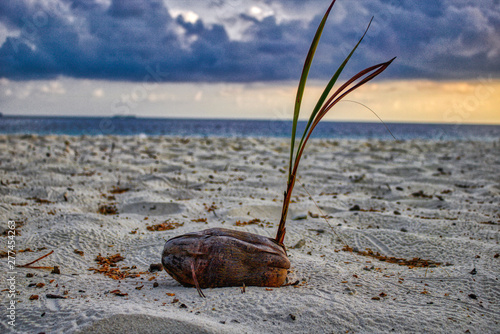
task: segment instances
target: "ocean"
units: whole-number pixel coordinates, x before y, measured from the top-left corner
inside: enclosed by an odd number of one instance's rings
[[[135,135],[156,136],[160,135],[175,136],[218,137],[290,137],[292,121],[275,120],[241,120],[219,119],[176,119],[154,118],[118,117],[97,118],[83,117],[44,117],[4,116],[0,119],[0,133],[5,134],[70,135],[74,136],[121,135]],[[415,139],[442,140],[470,140],[491,141],[500,140],[500,125],[437,124],[403,123],[374,123],[322,121],[315,130],[312,137],[318,138],[375,139],[393,139],[391,132],[397,140]],[[301,134],[306,122],[300,120],[298,134]]]

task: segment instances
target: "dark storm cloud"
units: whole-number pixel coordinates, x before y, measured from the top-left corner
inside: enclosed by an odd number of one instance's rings
[[[249,5],[266,5],[297,13],[307,12],[304,0],[264,0],[248,2],[239,0],[211,1],[218,9],[233,4],[234,20],[245,22],[249,27],[241,40],[231,40],[224,24],[205,24],[202,12],[198,21],[189,23],[182,16],[172,17],[162,0],[113,0],[109,6],[93,0],[38,2],[18,0],[0,2],[0,21],[10,33],[0,49],[0,77],[15,79],[35,79],[61,76],[121,80],[199,81],[250,81],[295,79],[299,76],[305,54],[328,1],[316,0],[307,3],[317,5],[316,17],[304,17],[304,21],[278,20],[275,15],[258,19],[247,12]],[[351,72],[398,56],[397,60],[383,76],[395,78],[463,79],[491,75],[498,77],[500,73],[500,5],[493,0],[477,1],[468,0],[412,1],[373,0],[369,1],[338,1],[322,38],[311,74],[314,78],[324,78],[331,74],[357,41],[373,14],[375,19],[365,40],[350,63]],[[186,1],[186,8],[196,12],[196,1]]]

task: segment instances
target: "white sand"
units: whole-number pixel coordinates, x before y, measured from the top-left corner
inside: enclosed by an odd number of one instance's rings
[[[25,264],[53,250],[53,254],[35,264],[39,266],[60,266],[61,274],[51,274],[50,270],[18,268],[15,283],[17,291],[16,330],[21,333],[383,333],[391,332],[478,333],[500,333],[500,258],[494,255],[500,253],[500,142],[358,141],[315,141],[309,145],[299,171],[300,180],[329,219],[330,226],[321,218],[313,218],[307,213],[321,214],[299,183],[295,190],[285,240],[292,265],[289,281],[300,281],[299,285],[271,289],[247,287],[244,295],[239,287],[204,290],[207,299],[201,299],[195,289],[182,287],[164,271],[118,281],[87,269],[97,267],[96,256],[120,253],[126,259],[117,266],[138,266],[135,271],[146,272],[151,263],[159,263],[164,241],[173,236],[210,227],[227,227],[274,237],[278,223],[286,177],[288,141],[280,139],[225,139],[109,137],[10,136],[0,136],[0,213],[1,231],[6,230],[9,219],[24,223],[16,240],[16,248],[35,250],[16,254],[17,264]],[[360,250],[368,248],[387,256],[409,259],[416,257],[449,264],[445,266],[412,269],[341,250],[343,245],[339,238]],[[0,332],[11,331],[6,309],[10,300],[4,290],[1,296]],[[173,230],[151,232],[145,226],[168,220],[185,224]],[[99,205],[116,203],[118,215],[98,214]],[[256,217],[271,224],[258,225],[234,226],[235,221],[248,221]],[[7,258],[1,258],[1,282],[6,287]],[[47,299],[46,294],[65,295],[67,299]],[[116,288],[129,295],[122,297],[109,293]],[[7,251],[7,237],[2,236],[0,249]],[[113,187],[130,190],[119,194],[110,194]],[[213,213],[205,209],[214,203],[217,208]],[[356,204],[364,211],[349,211]],[[27,286],[33,283],[44,283],[44,287]],[[292,249],[302,239],[306,245]],[[191,221],[206,217],[207,223]],[[84,257],[75,253],[75,249],[83,251]],[[28,300],[35,293],[39,300]],[[306,219],[292,220],[304,215]]]

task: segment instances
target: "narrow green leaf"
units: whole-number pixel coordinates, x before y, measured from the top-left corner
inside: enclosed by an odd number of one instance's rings
[[[329,97],[331,91],[338,78],[366,34],[371,24],[373,17],[361,38],[337,70],[330,80],[316,104],[310,116],[305,129],[295,153],[295,143],[297,127],[302,99],[304,92],[307,79],[314,55],[320,39],[324,26],[335,1],[333,0],[326,12],[316,32],[305,61],[298,87],[295,101],[291,140],[289,170],[287,188],[284,194],[284,198],[280,222],[275,240],[282,245],[286,231],[285,226],[292,192],[296,181],[296,175],[300,160],[307,142],[318,123],[332,107],[348,94],[374,78],[385,70],[392,62],[395,58],[387,62],[366,68],[355,75],[346,82]]]
[[[328,17],[331,10],[336,0],[333,0],[326,12],[317,30],[312,42],[305,61],[302,72],[298,87],[297,93],[295,101],[294,113],[292,126],[291,145],[290,151],[289,174],[288,178],[290,182],[292,167],[295,141],[297,125],[300,112],[300,108],[305,87],[308,75],[314,55],[322,33],[323,29]]]
[[[372,17],[364,33],[358,42],[337,70],[330,80],[325,88],[314,109],[309,119],[304,131],[300,142],[296,150],[299,151],[303,144],[304,140],[311,125],[318,112],[323,105],[331,90],[335,84],[338,78],[342,72],[355,51],[362,41],[370,27],[373,20],[373,17]],[[294,163],[297,163],[297,156]]]
[[[396,58],[396,56],[389,61],[372,66],[361,71],[350,79],[344,84],[332,95],[328,101],[324,106],[317,117],[316,117],[315,121],[316,125],[326,113],[339,101],[348,94],[362,85],[371,80],[378,75],[384,71]],[[345,89],[351,84],[368,73],[371,73],[365,77],[347,91],[343,93],[341,92]],[[334,98],[340,94],[341,93],[343,94],[334,100]]]
[[[297,160],[294,169],[293,173],[295,174],[298,167],[298,163],[304,149],[304,146],[312,133],[315,127],[331,108],[342,99],[347,95],[361,86],[374,78],[384,71],[394,60],[397,57],[395,57],[390,60],[384,63],[378,64],[361,71],[350,79],[335,92],[329,100],[323,107],[320,111],[317,116],[314,120],[308,133],[304,141],[304,145],[300,149],[297,154]],[[343,92],[347,87],[360,78],[363,78],[352,87],[347,90],[348,91]],[[338,97],[336,96],[341,95]]]

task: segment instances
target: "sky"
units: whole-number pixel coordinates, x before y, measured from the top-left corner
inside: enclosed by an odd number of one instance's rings
[[[5,115],[57,115],[90,116],[135,115],[141,117],[249,118],[272,119],[291,119],[296,87],[311,40],[330,0],[17,0],[0,2],[0,111]],[[373,20],[367,35],[339,79],[344,80],[367,67],[398,57],[383,74],[355,92],[330,112],[327,119],[343,121],[377,121],[376,117],[366,108],[352,101],[365,104],[387,122],[500,123],[500,0],[436,0],[430,1],[396,0],[338,0],[334,6],[321,39],[311,70],[304,102],[303,117],[307,116],[328,80],[359,39],[373,16]]]

